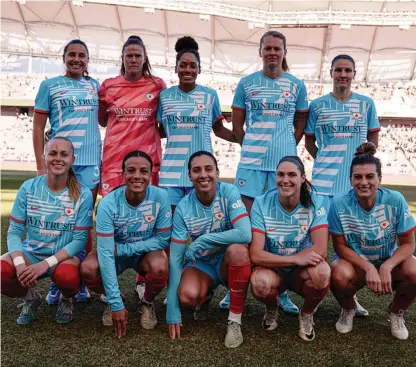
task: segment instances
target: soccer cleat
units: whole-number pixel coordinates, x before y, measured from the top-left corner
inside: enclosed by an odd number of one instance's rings
[[[404,316],[404,311],[400,310],[398,314],[393,313],[389,313],[390,320],[391,326],[391,334],[396,338],[400,340],[405,340],[408,338],[409,334],[407,329],[405,325]]]
[[[286,291],[278,295],[279,301],[279,308],[284,312],[288,314],[294,315],[298,315],[299,313],[299,308],[292,302],[287,291]]]
[[[155,312],[155,307],[153,303],[150,304],[146,302],[142,302],[141,307],[141,314],[140,323],[143,329],[148,329],[148,330],[152,329],[156,326],[157,322],[157,320]]]
[[[230,306],[230,293],[231,292],[227,291],[225,297],[221,300],[219,304],[219,308],[225,310],[229,310]]]
[[[299,337],[305,341],[309,342],[315,340],[315,336],[313,314],[305,314],[302,312],[300,312],[299,317]]]
[[[366,317],[369,316],[369,312],[359,303],[356,295],[354,295],[354,299],[356,307],[355,313],[355,317],[356,316]]]
[[[243,342],[243,336],[241,330],[241,325],[236,322],[232,321],[229,321],[227,327],[227,332],[224,343],[227,348],[236,348],[240,346]]]
[[[111,307],[110,304],[107,304],[104,311],[102,318],[102,322],[104,326],[112,326],[113,324]]]
[[[59,324],[66,324],[72,322],[73,318],[73,305],[72,298],[64,299],[66,298],[61,297],[59,302],[57,311],[56,316],[56,322]]]
[[[108,304],[108,300],[106,296],[104,295],[106,294],[101,294],[100,297],[100,301],[105,304]]]
[[[193,317],[195,321],[205,321],[208,319],[209,315],[209,308],[210,302],[212,298],[213,293],[210,293],[206,298],[204,302],[195,308],[194,312],[193,313]]]
[[[279,313],[278,312],[278,308],[274,309],[268,309],[266,306],[266,311],[264,315],[262,323],[262,327],[263,329],[268,331],[272,331],[276,329],[278,325],[277,322]]]
[[[165,299],[163,301],[163,305],[166,306],[168,301],[166,296]]]
[[[81,283],[81,286],[79,291],[74,297],[76,302],[79,303],[87,303],[91,297],[89,292],[87,288],[84,283]]]
[[[19,325],[28,325],[32,323],[36,318],[36,313],[42,301],[40,294],[33,289],[29,289],[29,292],[31,292],[31,299],[27,301],[22,301],[24,302],[17,307],[22,308],[22,310],[19,316],[15,322]]]
[[[51,282],[50,281],[49,291],[46,297],[45,298],[47,304],[50,305],[57,305],[59,302],[61,293],[59,289],[56,287],[55,283]]]
[[[146,286],[144,282],[140,281],[141,282],[136,283],[135,292],[140,302],[142,301],[144,296],[145,290],[145,286]]]
[[[341,312],[340,316],[336,324],[336,330],[340,333],[345,334],[351,332],[353,328],[353,319],[355,315],[355,311],[354,309],[350,310],[342,309]]]

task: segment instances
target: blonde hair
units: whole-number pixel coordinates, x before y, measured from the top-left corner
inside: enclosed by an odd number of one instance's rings
[[[72,200],[76,201],[79,199],[81,192],[81,187],[79,182],[71,165],[71,166],[68,172],[67,183],[69,194]],[[45,152],[47,151],[47,147],[52,141],[57,140],[63,140],[69,143],[69,144],[71,148],[72,154],[74,154],[74,147],[71,141],[68,139],[64,137],[55,137],[49,141],[45,148]]]

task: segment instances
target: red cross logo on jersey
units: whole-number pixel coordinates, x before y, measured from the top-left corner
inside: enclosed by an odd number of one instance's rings
[[[71,216],[73,214],[74,210],[75,209],[69,208],[65,208],[65,213],[67,216]]]
[[[290,96],[290,92],[284,92],[284,97],[287,98]]]
[[[389,222],[386,220],[380,223],[380,227],[383,229],[385,229],[389,226]]]
[[[147,216],[145,216],[145,220],[147,223],[151,223],[153,220],[155,218],[151,215]]]
[[[147,93],[146,96],[146,98],[150,101],[154,99],[154,95],[151,93]]]
[[[90,92],[91,95],[92,93],[92,95],[96,93],[94,89],[92,89],[88,92]]]
[[[205,105],[201,103],[200,102],[197,106],[197,107],[199,110],[203,110],[205,107]]]
[[[215,214],[214,215],[217,220],[222,220],[222,219],[224,216],[225,215],[221,212],[219,212]]]
[[[244,186],[246,181],[241,179],[238,181],[239,186]]]
[[[354,119],[359,119],[361,116],[361,114],[357,112],[353,114]]]
[[[308,228],[306,225],[302,225],[301,228],[302,233],[306,233]]]
[[[102,184],[102,186],[103,190],[107,190],[109,188],[109,184],[106,183]]]

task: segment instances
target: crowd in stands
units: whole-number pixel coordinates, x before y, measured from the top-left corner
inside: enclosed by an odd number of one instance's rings
[[[391,125],[390,126],[381,128],[379,146],[377,155],[381,160],[383,164],[383,173],[386,175],[416,175],[416,127],[406,126],[399,127]],[[2,145],[1,154],[1,161],[33,162],[35,160],[33,152],[32,135],[33,119],[25,114],[19,114],[14,117],[2,116],[0,125],[1,141]],[[218,138],[213,133],[211,136],[213,144],[214,155],[217,157],[222,177],[235,177],[236,169],[240,156],[241,147],[237,144],[234,144]],[[298,154],[304,163],[307,172],[311,172],[313,164],[313,159],[305,149],[304,140],[302,140],[298,147]],[[104,139],[105,133],[105,129],[100,129],[102,139]],[[166,141],[164,138],[161,145],[164,151]],[[231,129],[231,124],[227,123],[226,126]]]

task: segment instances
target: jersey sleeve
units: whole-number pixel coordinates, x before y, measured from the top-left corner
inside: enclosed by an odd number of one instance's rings
[[[329,231],[331,234],[336,235],[342,235],[344,234],[336,205],[336,200],[332,200],[329,211],[328,215]]]
[[[231,188],[227,196],[228,196],[228,211],[230,216],[230,220],[232,224],[233,224],[240,219],[244,217],[248,217],[249,216],[245,207],[245,206],[242,201],[241,196],[238,190],[235,186],[231,185],[230,184]]]
[[[300,89],[299,92],[296,105],[296,111],[299,112],[304,112],[308,111],[308,103],[306,86],[302,80],[299,86]]]
[[[380,131],[380,125],[376,110],[376,108],[373,100],[371,99],[367,113],[368,128],[368,132],[373,132]]]
[[[398,193],[396,199],[398,203],[397,208],[397,227],[396,231],[398,235],[405,235],[411,232],[416,230],[416,222],[405,199],[402,194]]]
[[[34,111],[40,113],[44,113],[48,114],[50,111],[51,104],[50,95],[50,90],[46,80],[43,80],[39,88],[38,92],[36,96],[35,101]]]
[[[251,211],[250,216],[251,223],[252,229],[253,232],[257,232],[262,234],[266,234],[266,229],[264,219],[261,208],[261,199],[257,198],[254,201]]]
[[[212,116],[212,124],[213,124],[218,120],[223,118],[223,116],[221,110],[219,99],[219,97],[216,91],[213,92],[214,96],[214,100]]]
[[[309,111],[306,128],[305,129],[305,135],[314,136],[315,134],[315,128],[317,120],[317,117],[315,109],[315,105],[313,101],[312,101],[310,105]]]
[[[160,197],[159,196],[160,207],[156,221],[155,230],[159,233],[167,232],[171,232],[172,228],[172,216],[170,202],[169,198],[168,193],[163,190],[159,193]]]
[[[9,252],[18,251],[22,251],[22,238],[24,234],[26,224],[27,216],[27,201],[26,197],[27,189],[25,184],[23,184],[18,192],[9,217],[10,219],[10,224],[7,236],[7,244]]]
[[[243,81],[241,79],[236,88],[235,93],[232,104],[232,108],[234,109],[241,110],[246,110],[245,101],[245,93]]]
[[[317,196],[315,200],[314,216],[312,222],[310,229],[311,232],[321,228],[328,228],[328,222],[326,210],[323,204],[324,200],[325,199],[321,196]]]

